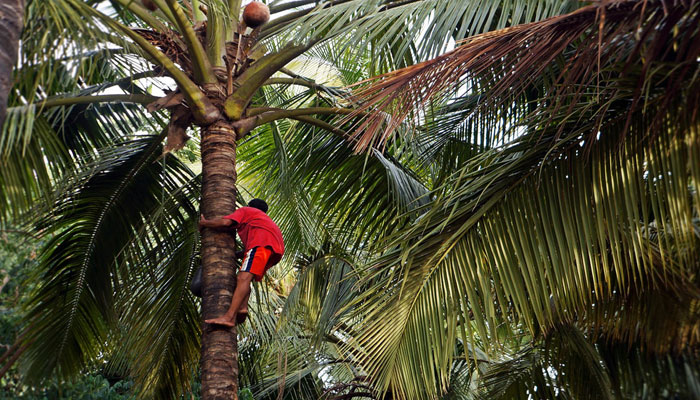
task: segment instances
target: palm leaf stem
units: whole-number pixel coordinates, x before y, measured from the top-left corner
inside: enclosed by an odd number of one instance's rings
[[[262,39],[267,37],[275,33],[278,29],[286,24],[309,14],[318,8],[318,7],[311,8],[290,13],[275,19],[269,23],[265,25],[261,32],[260,37]],[[326,8],[341,4],[350,2],[356,0],[341,0],[331,3],[333,4],[328,3],[321,5],[320,8]]]
[[[325,92],[340,96],[345,96],[350,93],[343,91],[338,88],[334,87],[330,87],[323,85],[317,83],[310,79],[301,77],[299,78],[271,78],[266,81],[263,85],[295,85],[307,87],[307,88]]]
[[[175,17],[172,12],[168,6],[165,2],[165,0],[152,0],[152,1],[156,6],[163,14],[169,21],[169,22],[175,26],[177,26],[176,18]]]
[[[334,107],[313,107],[289,110],[273,108],[271,107],[254,107],[247,110],[247,115],[252,116],[257,116],[263,118],[266,122],[270,122],[273,120],[295,116],[318,114],[329,115],[346,115],[354,113],[354,109]]]
[[[239,27],[238,26],[239,22],[242,3],[242,0],[228,0],[229,11],[231,27],[228,31],[226,40],[231,42],[234,38],[234,32],[238,32]]]
[[[124,48],[105,48],[107,49],[93,50],[87,51],[82,53],[72,54],[57,58],[54,60],[61,62],[70,61],[80,59],[89,58],[101,54],[106,57],[110,58],[117,55],[128,54]],[[22,69],[34,67],[41,64],[33,64],[28,60],[26,64],[24,64]]]
[[[157,31],[161,33],[166,33],[171,30],[155,17],[146,9],[142,5],[135,1],[131,0],[115,0],[123,7],[124,7],[133,13],[139,18],[152,28]]]
[[[304,16],[310,13],[312,9],[304,10],[292,12],[281,17],[273,20],[264,26],[259,36],[261,40],[273,35],[280,27],[288,23]]]
[[[237,88],[233,94],[227,98],[224,104],[224,109],[227,116],[233,120],[239,120],[243,115],[246,108],[255,94],[263,84],[268,79],[281,68],[298,56],[304,53],[318,42],[318,40],[310,40],[306,43],[301,45],[296,45],[289,43],[282,49],[278,52],[269,54],[260,59],[242,73],[232,84]]]
[[[326,130],[339,136],[343,139],[347,141],[354,141],[352,136],[347,132],[341,129],[334,125],[319,119],[307,116],[295,116],[290,118],[302,122],[304,122],[309,124]]]
[[[177,0],[166,0],[168,5],[176,20],[177,25],[186,43],[190,54],[196,82],[198,83],[209,84],[217,83],[217,79],[213,72],[211,64],[206,52],[202,44],[199,40],[194,30],[192,25],[187,19]]]
[[[199,0],[192,0],[193,16],[195,23],[199,23],[204,21],[206,20],[206,16],[202,10],[202,8],[201,10],[202,5]]]
[[[154,70],[149,70],[147,71],[143,71],[112,82],[108,82],[91,86],[80,91],[80,94],[90,94],[98,92],[111,87],[119,87],[125,90],[130,87],[134,88],[133,83],[139,79],[156,77],[158,73]]]
[[[316,0],[298,0],[286,2],[276,5],[270,7],[270,14],[274,14],[282,12],[296,8],[305,6],[310,5],[315,5],[319,2]]]
[[[395,1],[387,1],[385,5],[383,5],[380,9],[380,11],[388,10],[394,8],[406,5],[412,3],[423,1],[424,0],[399,0]]]
[[[207,15],[206,32],[206,50],[207,62],[211,64],[210,66],[219,69],[223,69],[227,67],[225,61],[227,52],[226,47],[226,42],[234,41],[234,33],[230,25],[230,17],[224,12],[218,12],[214,10]],[[213,74],[213,79],[211,83],[216,83],[216,78]],[[194,39],[199,43],[195,34]]]
[[[354,1],[357,0],[340,0],[317,5],[319,6],[284,14],[285,15],[275,19],[266,25],[261,32],[260,38],[266,38],[274,33],[281,27],[288,23],[305,16],[315,11],[335,6]],[[309,4],[319,4],[315,1],[303,1],[293,2],[275,7],[271,8],[271,13],[276,13],[285,11],[290,9]],[[394,2],[386,5],[380,8],[380,11],[384,11],[401,5],[422,0],[408,0],[410,1]]]
[[[107,95],[82,96],[70,97],[52,97],[32,104],[40,107],[47,108],[62,106],[68,106],[80,104],[109,103],[133,103],[146,105],[158,99],[158,97],[144,94],[111,94]],[[28,106],[21,106],[19,107],[12,107],[15,108],[23,108]]]
[[[291,110],[276,109],[270,108],[263,107],[259,108],[252,108],[248,110],[249,117],[236,121],[233,125],[240,139],[257,127],[280,119],[311,115],[345,115],[352,114],[355,110],[342,108],[315,107]]]
[[[72,2],[77,7],[81,7],[83,10],[97,18],[113,29],[124,33],[131,39],[144,51],[151,57],[156,64],[162,66],[176,82],[188,101],[195,116],[199,120],[205,122],[218,118],[219,113],[193,81],[164,54],[158,49],[141,36],[128,27],[118,22],[99,11],[83,4],[79,2]]]

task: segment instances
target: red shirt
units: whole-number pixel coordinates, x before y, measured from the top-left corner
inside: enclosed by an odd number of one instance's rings
[[[237,222],[236,229],[246,251],[257,246],[267,247],[271,249],[273,253],[270,261],[272,266],[281,260],[284,253],[284,244],[282,235],[280,229],[270,218],[267,214],[257,208],[249,207],[241,207],[229,215],[223,217]]]

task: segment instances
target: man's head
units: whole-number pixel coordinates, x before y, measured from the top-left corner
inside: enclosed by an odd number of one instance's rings
[[[255,208],[267,213],[268,209],[268,205],[267,204],[264,200],[256,198],[255,198],[251,200],[250,200],[248,204],[249,207]]]

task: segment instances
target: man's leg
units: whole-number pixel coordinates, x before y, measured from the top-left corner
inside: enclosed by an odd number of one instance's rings
[[[253,273],[242,271],[237,273],[237,285],[232,298],[231,304],[227,312],[223,316],[213,319],[205,320],[205,323],[222,325],[231,327],[235,326],[236,314],[241,307],[245,305],[247,310],[247,300],[251,291],[250,284],[254,277]]]
[[[247,313],[248,311],[248,303],[251,291],[250,289],[247,294],[238,311],[239,312],[243,312]]]
[[[243,323],[246,319],[248,315],[248,303],[250,295],[250,291],[247,296],[245,298],[242,304],[237,313],[235,321],[236,321],[236,325],[239,325]]]

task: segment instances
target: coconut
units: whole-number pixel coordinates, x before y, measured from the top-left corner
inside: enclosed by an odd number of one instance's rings
[[[250,27],[254,29],[265,24],[269,20],[270,16],[270,12],[268,6],[262,3],[257,1],[253,1],[247,5],[244,9],[243,14],[243,20],[246,26]]]
[[[155,11],[157,9],[157,5],[151,0],[141,0],[142,3],[144,7],[151,11]]]

